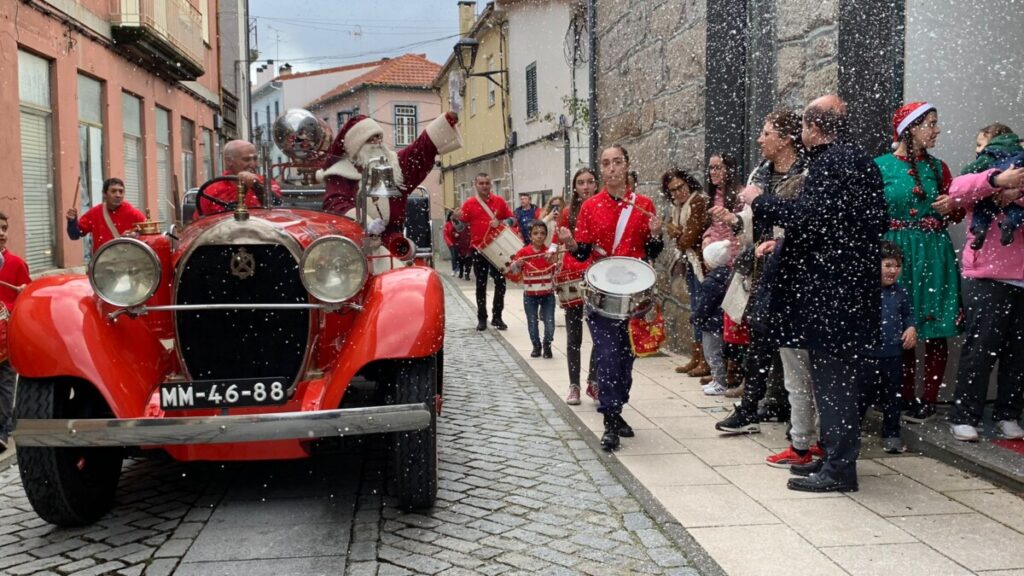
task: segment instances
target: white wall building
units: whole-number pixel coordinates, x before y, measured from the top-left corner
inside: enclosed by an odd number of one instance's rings
[[[291,73],[291,65],[285,64],[275,70],[272,63],[257,70],[256,83],[252,95],[252,142],[257,141],[257,135],[264,141],[269,143],[269,155],[272,163],[277,164],[286,161],[284,154],[273,143],[271,135],[271,127],[275,119],[291,108],[303,107],[326,92],[380,66],[384,60],[370,62],[307,72]]]
[[[571,0],[504,0],[497,3],[505,11],[508,27],[510,112],[513,135],[513,181],[516,194],[530,193],[538,206],[552,195],[561,195],[565,191],[568,171],[569,176],[588,161],[589,140],[586,113],[589,94],[587,63],[580,56],[575,38],[580,37],[586,43],[585,12],[578,1]],[[498,86],[490,84],[485,98],[489,99]]]

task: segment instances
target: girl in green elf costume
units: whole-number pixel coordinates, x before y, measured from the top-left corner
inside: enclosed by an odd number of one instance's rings
[[[962,219],[965,213],[953,205],[948,196],[948,190],[952,177],[946,164],[928,153],[940,132],[936,107],[924,102],[913,102],[900,107],[893,119],[893,153],[875,158],[883,177],[891,227],[884,237],[898,246],[904,255],[904,264],[899,283],[908,289],[913,303],[919,340],[924,341],[924,389],[920,400],[916,393],[916,352],[913,348],[904,353],[902,398],[908,411],[904,418],[912,422],[923,422],[934,414],[939,388],[943,380],[948,354],[947,339],[959,333],[957,321],[960,313],[959,269],[947,226]]]

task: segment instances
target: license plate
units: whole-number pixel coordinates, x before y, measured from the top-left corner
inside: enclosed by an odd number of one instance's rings
[[[165,410],[203,408],[220,408],[269,405],[280,405],[287,401],[288,379],[280,377],[224,380],[204,380],[198,381],[161,383],[160,388],[160,398],[161,408]]]

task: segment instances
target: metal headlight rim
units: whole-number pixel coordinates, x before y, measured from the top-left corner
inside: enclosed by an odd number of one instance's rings
[[[128,308],[142,304],[151,298],[159,288],[162,272],[159,260],[154,250],[147,244],[137,239],[122,237],[111,241],[105,244],[95,253],[90,261],[88,269],[88,278],[94,293],[105,302],[114,306]],[[142,248],[143,252],[150,260],[155,271],[156,279],[151,288],[142,299],[136,302],[116,302],[109,299],[99,290],[95,280],[94,269],[101,256],[113,246],[122,244],[132,244]]]
[[[333,304],[344,302],[353,298],[360,292],[367,282],[369,275],[369,267],[364,256],[362,251],[358,245],[348,237],[336,235],[330,235],[319,238],[308,245],[304,251],[300,260],[300,279],[307,292],[320,301]],[[340,241],[349,244],[357,254],[364,257],[361,259],[362,265],[361,277],[359,283],[360,288],[356,290],[353,294],[345,298],[337,299],[326,299],[321,297],[313,290],[310,287],[303,272],[306,267],[306,261],[315,248],[324,243]]]

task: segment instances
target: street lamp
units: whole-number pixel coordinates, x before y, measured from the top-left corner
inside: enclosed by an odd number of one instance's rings
[[[504,86],[498,81],[493,78],[494,75],[503,74],[507,72],[506,70],[497,70],[475,73],[471,71],[474,67],[479,47],[479,42],[471,38],[461,38],[454,47],[454,51],[457,62],[466,77],[484,77],[493,83],[504,92]]]

